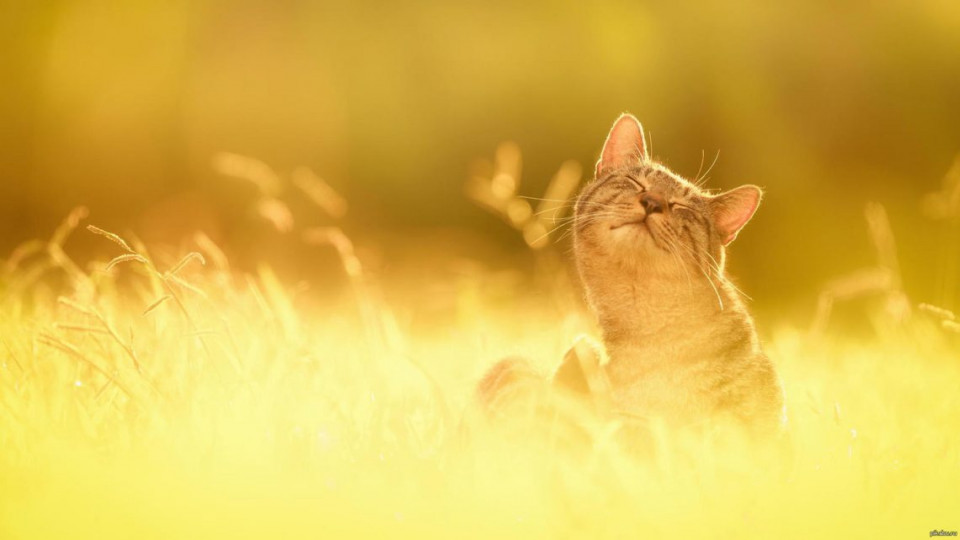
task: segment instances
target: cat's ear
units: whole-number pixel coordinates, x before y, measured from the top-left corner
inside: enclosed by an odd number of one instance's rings
[[[735,239],[738,233],[752,217],[759,205],[762,195],[761,189],[753,185],[745,185],[712,197],[710,204],[714,225],[721,237],[722,244],[727,245]]]
[[[636,164],[647,159],[647,151],[641,124],[634,116],[624,113],[617,119],[608,135],[602,151],[601,157],[596,166],[596,176],[600,176],[602,171],[607,171],[624,166]]]

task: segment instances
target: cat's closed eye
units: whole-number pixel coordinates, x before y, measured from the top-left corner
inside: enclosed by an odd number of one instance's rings
[[[643,193],[647,191],[647,188],[640,181],[635,178],[627,176],[627,179],[637,190],[639,193]]]
[[[684,210],[689,211],[693,210],[690,207],[678,202],[670,202],[669,205],[671,210]]]

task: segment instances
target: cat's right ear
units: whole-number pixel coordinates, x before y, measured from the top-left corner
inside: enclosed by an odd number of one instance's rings
[[[738,233],[754,215],[762,197],[762,190],[754,185],[745,185],[712,197],[710,201],[711,211],[716,229],[720,235],[722,244],[727,245],[735,239]]]
[[[603,172],[630,165],[634,165],[647,159],[647,151],[642,127],[639,121],[632,115],[624,113],[617,119],[608,135],[602,151],[601,157],[596,166],[596,176],[599,177]]]

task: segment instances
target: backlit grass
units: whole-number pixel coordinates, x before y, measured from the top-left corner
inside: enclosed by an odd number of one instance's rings
[[[190,243],[197,252],[170,261],[154,260],[144,245],[84,225],[82,211],[68,219],[51,241],[28,244],[7,260],[0,293],[0,538],[249,538],[373,536],[505,537],[926,537],[931,529],[960,529],[960,358],[957,335],[938,320],[950,315],[918,313],[904,322],[878,323],[878,338],[856,339],[786,327],[762,329],[768,351],[781,371],[787,393],[790,450],[769,463],[749,450],[719,458],[705,442],[648,460],[634,460],[601,435],[592,451],[574,456],[535,438],[508,442],[471,424],[470,397],[483,368],[507,354],[521,354],[547,372],[578,334],[594,332],[590,318],[577,303],[555,300],[576,297],[576,291],[513,290],[512,302],[495,302],[463,282],[430,293],[447,295],[454,314],[425,331],[393,314],[417,308],[383,303],[353,256],[349,239],[337,230],[314,231],[339,249],[353,289],[339,300],[312,299],[310,289],[283,284],[266,265],[250,275],[232,270],[220,250],[202,234]],[[69,237],[99,233],[118,256],[83,270],[70,261]]]

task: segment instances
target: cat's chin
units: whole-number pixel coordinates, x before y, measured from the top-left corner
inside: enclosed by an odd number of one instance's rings
[[[618,224],[610,227],[608,234],[610,239],[621,248],[627,248],[632,250],[641,249],[646,250],[658,247],[647,224],[641,221]]]
[[[635,253],[641,252],[645,258],[670,253],[669,249],[656,240],[648,222],[638,220],[619,224],[611,226],[608,232],[608,237],[616,249]]]
[[[624,231],[635,234],[639,232],[649,237],[650,232],[647,223],[641,219],[639,220],[624,222],[612,225],[608,228],[611,232],[618,231]]]

